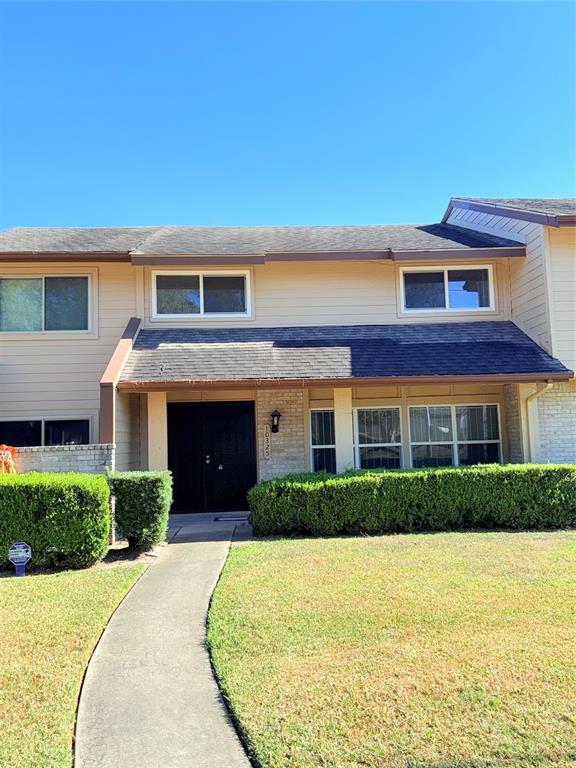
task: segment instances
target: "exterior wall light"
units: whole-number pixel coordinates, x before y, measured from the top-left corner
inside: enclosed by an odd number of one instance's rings
[[[278,433],[279,429],[279,422],[281,417],[281,413],[277,410],[275,410],[270,414],[271,420],[271,433]]]

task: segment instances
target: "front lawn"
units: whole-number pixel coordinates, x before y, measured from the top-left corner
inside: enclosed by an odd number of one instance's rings
[[[5,768],[69,768],[72,764],[72,743],[77,701],[86,663],[110,615],[142,571],[142,565],[133,565],[12,578],[0,578],[0,767]]]
[[[269,768],[543,768],[576,766],[576,532],[515,533],[474,533],[470,532],[362,538],[264,541],[233,549],[213,598],[209,619],[209,642],[216,673],[257,765]]]

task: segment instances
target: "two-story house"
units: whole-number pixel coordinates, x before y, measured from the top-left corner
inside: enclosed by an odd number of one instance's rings
[[[171,469],[174,473],[176,510],[244,509],[246,490],[258,479],[311,469],[384,468],[465,465],[483,462],[576,461],[576,201],[452,198],[441,223],[419,226],[285,227],[240,228],[164,227],[97,229],[14,228],[0,234],[0,442],[21,447],[21,468],[76,468],[100,450],[117,469]]]

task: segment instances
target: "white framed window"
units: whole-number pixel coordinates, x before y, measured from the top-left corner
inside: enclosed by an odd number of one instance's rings
[[[325,470],[332,473],[336,473],[336,455],[335,436],[334,413],[333,409],[312,409],[310,413],[311,458],[312,471],[318,471]]]
[[[69,275],[9,276],[0,276],[0,333],[86,332],[90,331],[91,306],[91,288],[89,275],[70,274]]]
[[[501,435],[499,406],[495,404],[457,404],[455,405],[409,406],[410,451],[411,465],[416,468],[425,467],[462,466],[485,463],[497,463],[501,461]]]
[[[231,271],[187,271],[152,271],[152,317],[156,319],[199,319],[203,318],[252,317],[250,274],[249,270]]]
[[[359,468],[374,469],[380,468],[395,469],[402,467],[402,451],[401,414],[400,407],[364,407],[354,409],[354,442],[355,466]]]
[[[493,272],[492,265],[458,266],[444,267],[404,267],[400,269],[400,288],[402,313],[442,312],[484,312],[495,311]]]
[[[91,418],[63,417],[37,418],[27,418],[23,417],[8,419],[0,419],[0,444],[2,443],[16,447],[67,445],[76,445],[89,444],[91,440]]]

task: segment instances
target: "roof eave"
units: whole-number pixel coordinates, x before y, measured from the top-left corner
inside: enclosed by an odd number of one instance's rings
[[[556,382],[569,380],[574,377],[574,372],[567,369],[565,371],[549,372],[464,375],[413,376],[399,377],[395,376],[365,377],[312,378],[239,379],[139,381],[120,380],[117,385],[118,389],[127,392],[148,392],[190,389],[194,390],[205,389],[245,389],[272,388],[306,388],[318,386],[345,387],[364,385],[392,384],[399,386],[406,386],[412,384],[424,384],[429,385],[438,384],[475,382],[498,383],[523,383]]]
[[[332,261],[401,261],[482,259],[498,257],[526,257],[525,245],[519,244],[515,246],[494,246],[478,248],[422,249],[414,250],[396,250],[390,249],[374,251],[296,251],[266,252],[262,254],[235,255],[213,254],[132,254],[131,263],[135,266],[179,266],[212,265],[261,264],[277,262]]]
[[[105,262],[117,262],[130,263],[130,256],[128,251],[119,252],[107,251],[74,252],[68,251],[17,251],[7,252],[0,252],[0,263],[39,262],[90,262],[94,261]]]
[[[491,203],[482,203],[456,198],[451,198],[442,219],[442,223],[446,223],[448,220],[452,211],[455,207],[467,210],[473,210],[478,212],[499,215],[507,218],[523,220],[547,226],[557,227],[570,226],[576,226],[576,216],[561,214],[549,214],[533,211],[526,211],[519,209]]]

